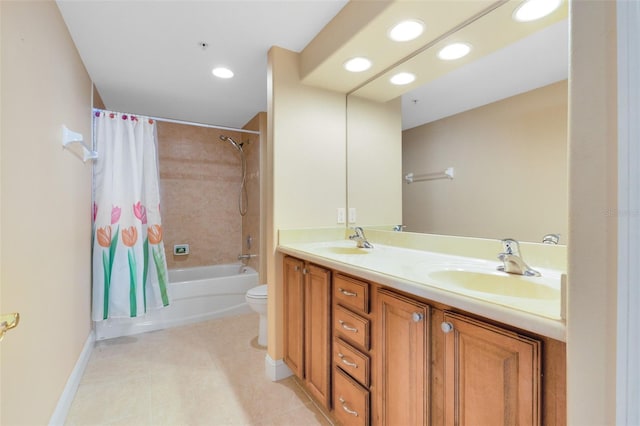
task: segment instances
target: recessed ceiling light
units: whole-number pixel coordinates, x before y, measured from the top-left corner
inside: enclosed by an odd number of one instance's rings
[[[372,63],[369,59],[362,57],[355,57],[350,59],[344,63],[344,67],[347,71],[354,72],[361,72],[367,70],[371,67]]]
[[[448,45],[441,49],[438,53],[438,57],[443,60],[453,60],[461,58],[465,56],[470,52],[471,48],[470,44],[462,43],[453,43]]]
[[[230,69],[223,67],[217,67],[212,70],[212,74],[217,77],[225,79],[231,78],[235,75],[234,74]]]
[[[416,78],[414,74],[407,72],[401,72],[397,74],[396,74],[390,78],[390,82],[395,85],[404,85],[412,83],[415,79]]]
[[[550,14],[560,6],[562,0],[526,0],[517,7],[513,13],[513,17],[516,21],[525,22],[534,21]]]
[[[390,30],[388,34],[389,38],[394,41],[401,42],[413,40],[420,36],[424,29],[424,23],[418,20],[406,20],[401,22],[396,25]]]

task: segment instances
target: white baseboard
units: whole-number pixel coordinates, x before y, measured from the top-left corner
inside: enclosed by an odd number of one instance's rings
[[[268,378],[272,381],[278,381],[288,377],[292,375],[292,372],[282,359],[274,360],[267,354],[265,357],[265,371]]]
[[[79,357],[68,379],[64,389],[59,399],[53,414],[50,419],[49,426],[60,426],[64,425],[68,413],[75,396],[84,372],[94,347],[95,339],[94,331],[92,330],[87,338]]]

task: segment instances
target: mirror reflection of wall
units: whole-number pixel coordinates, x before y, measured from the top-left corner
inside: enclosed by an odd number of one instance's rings
[[[402,221],[402,189],[400,178],[402,171],[401,110],[399,97],[384,104],[353,96],[347,98],[347,177],[348,187],[354,189],[348,192],[348,207],[356,209],[357,216],[356,224],[360,226],[380,225],[388,225],[388,229]]]
[[[489,238],[511,237],[520,240],[540,242],[546,233],[559,233],[566,236],[568,219],[567,196],[567,80],[544,87],[407,130],[403,131],[403,174],[411,172],[417,174],[441,171],[448,167],[454,167],[454,179],[430,180],[403,185],[403,220],[407,231]]]
[[[364,205],[362,199],[372,185],[358,174],[376,156],[353,152],[353,146],[364,147],[364,142],[356,139],[361,132],[352,132],[354,109],[363,107],[355,98],[366,99],[388,106],[391,100],[401,98],[402,132],[402,172],[397,177],[386,174],[387,179],[397,183],[402,194],[401,219],[406,231],[498,239],[507,237],[540,243],[545,234],[562,233],[561,244],[566,243],[568,216],[567,196],[568,38],[567,9],[565,2],[548,17],[529,23],[516,22],[511,15],[520,1],[507,1],[477,18],[425,46],[418,52],[349,94],[347,114],[348,205]],[[440,48],[450,42],[466,42],[472,45],[471,54],[459,60],[443,61],[437,56]],[[455,179],[432,180],[408,184],[401,179],[409,173],[420,174],[445,171],[449,166],[454,168]],[[400,71],[411,71],[418,78],[405,89],[390,88],[389,77]],[[366,226],[389,225],[386,216],[384,221],[357,223]],[[387,206],[396,197],[388,197],[387,204],[379,198],[375,200]],[[368,137],[366,142],[373,146],[375,138]]]

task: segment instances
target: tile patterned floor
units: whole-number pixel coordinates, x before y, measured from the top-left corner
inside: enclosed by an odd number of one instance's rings
[[[265,349],[256,347],[258,316],[254,314],[208,321],[186,326],[98,342],[92,354],[66,421],[67,426],[108,425],[154,426],[159,425],[183,426],[200,425],[214,426],[223,425],[284,426],[331,425],[292,377],[273,383],[264,374]]]

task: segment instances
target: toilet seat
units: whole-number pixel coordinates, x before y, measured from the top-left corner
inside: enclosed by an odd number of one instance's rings
[[[255,299],[267,299],[267,286],[265,283],[264,285],[260,285],[252,288],[247,291],[246,295],[248,298]]]

